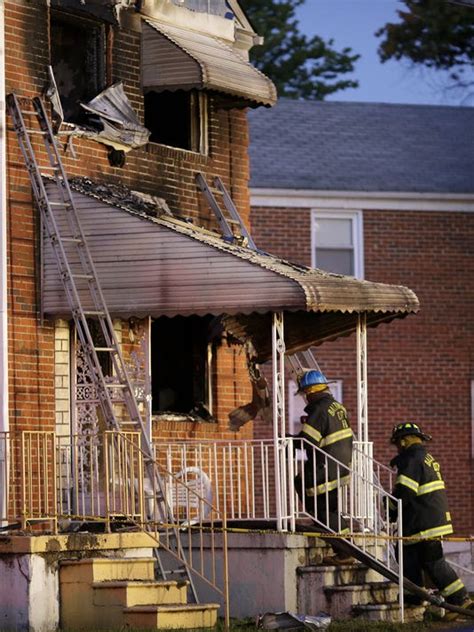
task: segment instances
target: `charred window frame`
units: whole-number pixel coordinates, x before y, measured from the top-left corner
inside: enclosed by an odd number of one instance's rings
[[[104,89],[106,81],[106,26],[98,20],[80,17],[60,11],[52,10],[51,15],[51,63],[60,95],[65,118],[67,122],[81,123],[85,121],[85,114],[79,102],[87,102]]]
[[[150,142],[178,148],[206,155],[208,151],[208,98],[205,92],[194,90],[189,91],[177,90],[160,92],[150,91],[145,94],[145,126],[151,131]]]
[[[212,414],[212,371],[215,344],[208,337],[210,318],[193,316],[187,317],[177,316],[173,318],[161,317],[153,321],[151,327],[151,366],[152,414],[170,412],[185,415],[193,411],[209,421]]]

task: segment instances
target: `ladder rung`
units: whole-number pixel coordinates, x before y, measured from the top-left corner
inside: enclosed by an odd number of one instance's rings
[[[29,134],[33,134],[45,136],[47,133],[46,131],[31,129],[25,128],[24,131],[25,132]]]
[[[105,312],[103,311],[85,311],[82,313],[86,316],[105,316]]]
[[[70,203],[66,202],[49,202],[50,207],[51,206],[58,207],[72,207],[72,205]]]
[[[45,165],[40,168],[46,170],[51,170],[55,171],[60,169],[59,165]]]
[[[91,280],[94,278],[93,275],[87,274],[70,274],[71,278],[78,279],[82,279]],[[67,274],[66,275],[67,277]]]
[[[108,388],[127,388],[127,384],[119,383],[107,383],[104,385]]]
[[[82,238],[66,237],[62,237],[61,236],[60,241],[64,242],[73,243],[83,243],[83,242]]]
[[[35,115],[37,114],[35,110],[26,110],[20,109],[21,114],[26,115]]]
[[[186,567],[179,567],[181,568],[171,569],[164,569],[164,573],[167,575],[180,574],[186,574]]]
[[[98,352],[117,352],[117,350],[113,347],[94,347],[95,351]]]

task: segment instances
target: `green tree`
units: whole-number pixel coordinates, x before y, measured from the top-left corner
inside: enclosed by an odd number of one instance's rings
[[[334,43],[332,39],[325,41],[319,36],[308,37],[300,32],[295,12],[298,7],[304,4],[305,0],[240,0],[240,4],[246,13],[256,32],[264,37],[264,45],[254,47],[251,51],[251,57],[254,64],[274,81],[280,96],[322,100],[328,95],[341,90],[358,86],[358,81],[341,77],[354,71],[354,65],[360,56],[347,47],[337,52],[333,47]]]
[[[474,61],[474,7],[462,6],[446,0],[403,0],[406,8],[397,11],[400,21],[396,23],[388,23],[376,32],[376,35],[383,38],[378,50],[381,61],[385,62],[392,59],[399,60],[408,60],[414,64],[436,69],[448,71],[454,87],[467,87],[474,84],[472,69]]]

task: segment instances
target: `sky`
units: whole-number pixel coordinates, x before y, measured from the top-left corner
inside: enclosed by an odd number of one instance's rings
[[[470,105],[462,102],[462,95],[449,93],[445,90],[446,74],[426,69],[413,69],[405,62],[390,61],[383,64],[378,59],[377,50],[379,39],[374,36],[375,31],[389,21],[398,22],[396,10],[406,6],[400,0],[307,0],[297,11],[301,31],[309,35],[317,34],[325,39],[334,38],[334,47],[338,50],[348,46],[362,56],[356,64],[354,76],[359,82],[359,88],[340,91],[329,97],[328,100],[448,105]]]

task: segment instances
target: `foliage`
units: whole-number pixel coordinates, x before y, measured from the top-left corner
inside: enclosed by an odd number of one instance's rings
[[[442,70],[448,70],[452,81],[458,86],[465,87],[473,83],[472,68],[474,61],[474,8],[458,6],[443,0],[403,0],[406,7],[397,11],[400,22],[387,24],[377,31],[376,35],[383,38],[378,51],[382,62],[392,59],[399,60],[406,59],[415,64]]]
[[[273,80],[280,96],[322,100],[328,95],[341,90],[358,86],[358,81],[342,77],[348,73],[353,72],[355,62],[361,57],[346,46],[340,51],[334,50],[334,40],[325,41],[319,36],[308,37],[301,32],[295,13],[297,8],[305,3],[305,0],[240,0],[240,4],[245,11],[256,32],[264,38],[264,45],[255,47],[251,50],[251,59],[258,68]]]

